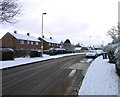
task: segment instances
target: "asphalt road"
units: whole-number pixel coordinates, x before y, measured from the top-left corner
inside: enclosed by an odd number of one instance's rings
[[[80,60],[84,59],[85,56],[83,55],[76,55],[72,56],[66,57],[54,59],[40,62],[33,63],[22,66],[14,67],[15,68],[10,68],[2,70],[2,95],[62,95],[66,94],[67,88],[72,84],[73,80],[72,79],[76,78],[73,76],[69,76],[72,70],[69,67],[74,64],[80,62]],[[80,77],[81,73],[80,70],[77,70],[76,76],[77,75],[79,75]]]

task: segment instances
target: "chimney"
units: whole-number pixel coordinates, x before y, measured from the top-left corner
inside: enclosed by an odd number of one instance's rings
[[[30,33],[27,33],[28,36],[30,36]]]
[[[52,40],[52,37],[49,38]]]
[[[17,32],[18,31],[14,30],[14,33],[17,34]]]

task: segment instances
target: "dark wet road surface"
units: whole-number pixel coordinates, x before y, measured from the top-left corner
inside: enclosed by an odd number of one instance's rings
[[[75,91],[78,89],[82,81],[83,77],[83,71],[79,69],[75,68],[74,69],[70,68],[73,64],[78,63],[86,57],[83,55],[74,55],[76,56],[71,56],[67,57],[54,59],[41,62],[34,63],[22,66],[14,67],[15,68],[6,69],[2,70],[2,91],[3,95],[76,95],[77,93],[77,91]],[[87,65],[86,68],[88,67]],[[76,88],[76,90],[75,89]]]

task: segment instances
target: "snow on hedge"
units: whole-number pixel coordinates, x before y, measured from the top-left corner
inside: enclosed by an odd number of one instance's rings
[[[116,62],[120,67],[120,47],[119,47],[115,50],[114,54],[116,61]]]
[[[105,51],[111,51],[109,50],[115,51],[116,49],[116,48],[120,47],[120,43],[115,43],[117,44],[113,44],[107,45],[105,49],[107,50]]]
[[[7,52],[13,52],[15,51],[11,48],[0,48],[0,51]]]

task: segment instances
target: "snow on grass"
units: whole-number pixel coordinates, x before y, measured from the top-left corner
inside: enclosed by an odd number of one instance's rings
[[[94,59],[91,58],[89,59],[82,60],[79,62],[83,63],[87,62],[88,63],[92,61]]]
[[[79,95],[118,95],[118,77],[115,70],[115,65],[113,64],[108,63],[108,59],[104,59],[103,61],[102,57],[98,57],[90,66],[86,74],[80,89],[79,91]]]
[[[0,69],[11,67],[17,66],[29,63],[40,61],[51,59],[63,57],[68,56],[80,54],[83,54],[81,53],[72,53],[70,54],[65,54],[52,56],[46,55],[44,53],[43,57],[38,57],[32,58],[28,57],[24,58],[15,58],[15,60],[5,61],[0,61]]]
[[[92,61],[94,59],[88,59],[86,62],[88,63]]]

